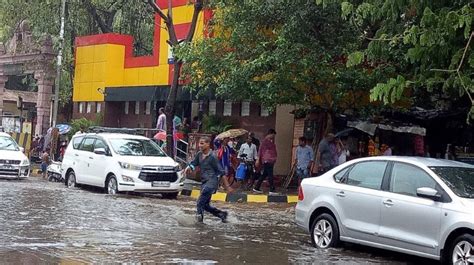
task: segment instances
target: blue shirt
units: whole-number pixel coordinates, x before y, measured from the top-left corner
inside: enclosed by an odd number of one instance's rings
[[[203,185],[217,189],[219,181],[219,177],[225,174],[225,173],[220,164],[216,156],[212,152],[204,158],[202,152],[198,152],[193,160],[190,164],[195,167],[199,166],[201,174],[201,180]]]
[[[300,169],[306,169],[313,160],[314,162],[314,154],[313,150],[310,146],[306,145],[303,147],[299,146],[296,148],[296,152],[297,168]]]

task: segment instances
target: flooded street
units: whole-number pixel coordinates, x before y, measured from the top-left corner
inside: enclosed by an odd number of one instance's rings
[[[168,263],[176,263],[265,264],[307,263],[322,264],[433,264],[434,262],[405,255],[352,245],[341,248],[322,251],[313,248],[310,244],[310,237],[294,224],[294,207],[286,204],[241,204],[215,203],[218,207],[230,211],[230,223],[223,224],[209,215],[205,216],[204,224],[196,224],[194,220],[195,202],[189,198],[181,196],[178,200],[166,200],[152,196],[106,195],[95,190],[85,189],[68,190],[62,184],[47,182],[34,177],[24,181],[10,181],[0,180],[0,264],[98,263],[111,262],[145,263],[149,262]]]

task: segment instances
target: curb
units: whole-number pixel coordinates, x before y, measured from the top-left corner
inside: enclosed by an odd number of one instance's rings
[[[218,192],[213,194],[211,200],[214,201],[228,202],[251,203],[287,203],[292,204],[298,202],[298,195],[259,195],[240,193],[233,193],[229,194],[222,192]],[[200,190],[194,189],[191,190],[187,189],[183,189],[180,195],[189,196],[194,199],[197,199],[200,195]]]

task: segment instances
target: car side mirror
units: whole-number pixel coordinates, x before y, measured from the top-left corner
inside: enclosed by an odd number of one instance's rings
[[[437,201],[441,199],[441,194],[438,193],[438,191],[432,188],[426,187],[422,187],[417,189],[417,196],[419,197],[431,199],[435,201]]]
[[[98,155],[106,155],[107,153],[105,149],[103,148],[96,148],[95,150],[94,148],[94,153]]]
[[[19,149],[23,154],[25,151],[26,150],[22,147],[19,147]]]

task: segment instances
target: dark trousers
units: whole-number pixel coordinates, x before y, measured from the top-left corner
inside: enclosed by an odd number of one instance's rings
[[[260,177],[255,188],[258,190],[260,190],[261,185],[264,180],[268,177],[268,179],[270,187],[270,192],[274,192],[275,190],[273,179],[273,174],[274,164],[270,163],[264,163],[263,166],[263,173]]]
[[[222,211],[210,205],[212,195],[217,191],[215,190],[217,189],[203,185],[201,189],[201,193],[200,196],[197,201],[197,214],[199,215],[203,215],[205,210],[215,216],[219,217],[219,214],[223,212]]]

